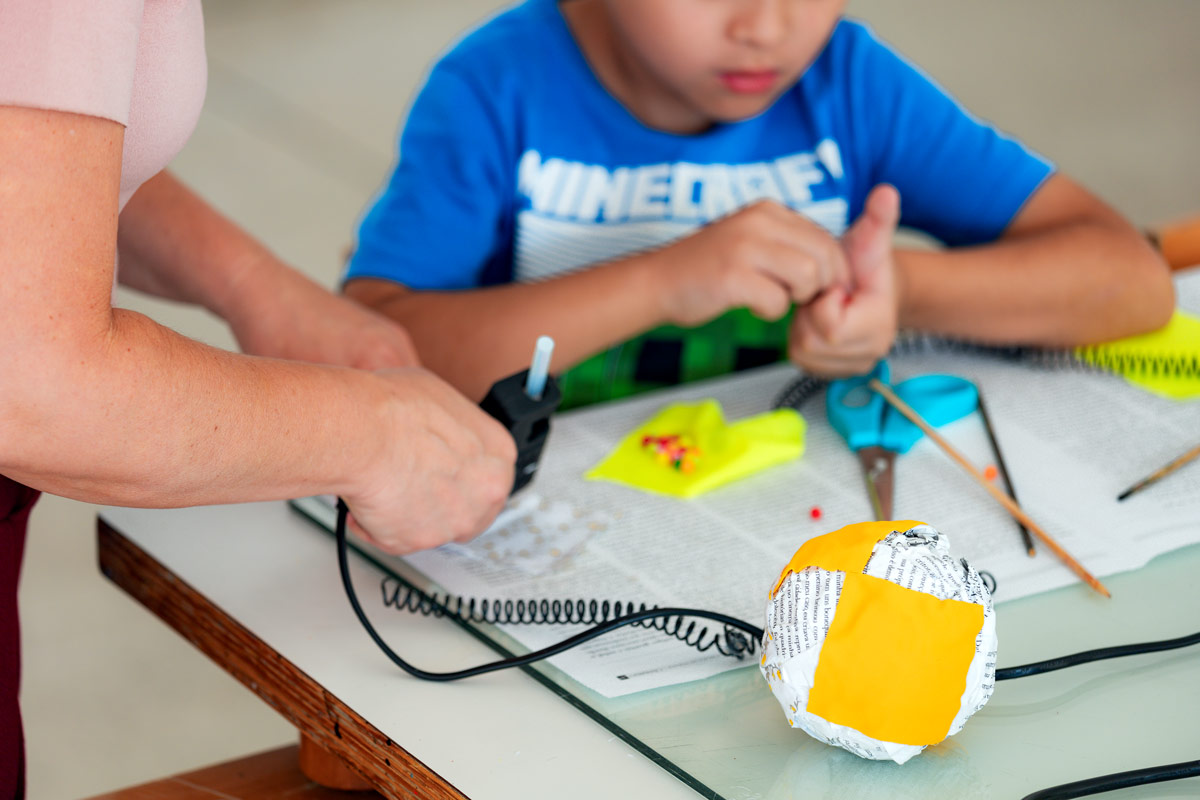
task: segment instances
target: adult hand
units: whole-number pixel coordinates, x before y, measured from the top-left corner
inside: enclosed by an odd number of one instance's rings
[[[773,201],[760,201],[717,221],[684,238],[648,255],[657,262],[664,316],[674,324],[694,327],[732,308],[746,307],[765,320],[781,319],[794,303],[805,304],[828,286],[849,281],[849,272],[841,246],[827,231],[796,212]]]
[[[375,373],[388,383],[388,423],[380,431],[378,456],[369,464],[357,488],[343,494],[351,513],[350,524],[360,535],[388,552],[402,554],[435,547],[450,541],[466,541],[486,529],[503,506],[513,485],[516,447],[509,433],[496,421],[432,373],[416,368]]]
[[[893,186],[882,184],[873,189],[867,199],[863,212],[843,237],[842,244],[854,284],[849,292],[839,287],[830,288],[810,304],[797,310],[790,331],[789,356],[792,361],[814,373],[831,376],[855,375],[865,373],[888,352],[896,336],[900,303],[892,245],[892,240],[899,217],[899,195]]]

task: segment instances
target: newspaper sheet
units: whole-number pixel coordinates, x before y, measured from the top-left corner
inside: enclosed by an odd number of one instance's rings
[[[776,366],[557,416],[535,484],[513,502],[516,509],[469,547],[454,546],[410,556],[406,561],[452,594],[481,598],[591,598],[713,610],[762,625],[766,595],[795,551],[806,539],[873,516],[857,460],[826,421],[821,392],[800,409],[808,421],[807,449],[802,458],[691,500],[661,497],[581,477],[629,431],[669,403],[716,397],[730,420],[765,411],[798,372],[787,366]],[[1083,371],[1039,368],[981,356],[932,353],[891,358],[894,381],[934,371],[965,376],[981,388],[1019,500],[1028,513],[1093,573],[1102,576],[1140,567],[1159,554],[1200,541],[1200,463],[1184,468],[1151,489],[1118,504],[1116,494],[1196,443],[1200,435],[1200,401],[1180,402],[1157,398],[1112,376]],[[1012,517],[931,442],[925,439],[895,462],[895,518],[926,521],[951,539],[952,552],[996,577],[998,603],[1079,582],[1045,547],[1029,558]],[[656,631],[628,627],[553,658],[550,662],[593,691],[612,697],[706,677],[747,664],[712,652],[702,653]],[[942,428],[943,434],[980,468],[996,463],[978,414]],[[555,626],[505,626],[505,632],[531,650],[554,643],[582,628]],[[1180,284],[1181,306],[1200,311],[1200,275]]]

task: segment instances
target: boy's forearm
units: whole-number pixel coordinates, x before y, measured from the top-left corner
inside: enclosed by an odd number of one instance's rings
[[[656,254],[648,253],[541,281],[450,292],[409,290],[397,284],[375,279],[352,280],[345,286],[346,295],[396,320],[408,330],[425,365],[472,399],[479,400],[495,381],[528,365],[537,336],[550,335],[556,343],[551,370],[559,373],[600,351],[664,322],[660,291],[651,265]]]
[[[1120,221],[1086,220],[1009,236],[986,246],[935,251],[896,251],[900,301],[900,326],[986,342],[1070,346],[1109,340],[1153,330],[1167,322],[1175,301],[1168,269],[1155,252],[1130,225]]]

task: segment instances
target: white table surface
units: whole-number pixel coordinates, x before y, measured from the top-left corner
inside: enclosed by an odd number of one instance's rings
[[[508,671],[448,684],[425,683],[401,674],[371,642],[354,617],[339,582],[333,539],[280,502],[173,510],[104,509],[102,516],[117,531],[444,779],[473,800],[525,800],[529,798],[696,798],[697,793],[615,734],[521,671]],[[902,766],[863,761],[789,729],[757,670],[737,670],[707,681],[657,690],[610,702],[579,688],[575,694],[678,768],[729,800],[782,800],[786,798],[1020,798],[1040,788],[1109,773],[1200,758],[1200,647],[1098,663],[999,684],[993,698],[958,735]],[[997,606],[1002,668],[1104,646],[1177,637],[1200,629],[1200,549],[1199,545],[1161,556],[1142,569],[1104,578],[1114,597],[1106,601],[1079,584]],[[456,669],[494,659],[497,654],[451,622],[384,610],[378,600],[379,570],[356,556],[351,566],[360,597],[380,632],[404,657],[426,670]],[[1200,779],[1123,791],[1120,800],[1200,796]]]
[[[690,789],[525,674],[513,670],[452,684],[425,683],[403,676],[365,635],[346,601],[338,576],[333,539],[278,502],[175,510],[105,509],[101,517],[145,552],[153,557],[470,798],[508,800],[558,796],[569,786],[573,798],[652,797],[668,799],[697,797]],[[451,668],[496,658],[495,653],[447,621],[394,613],[377,615],[375,624],[392,644],[428,669]],[[380,573],[357,557],[351,569],[363,597],[373,597]],[[603,780],[580,780],[584,776],[603,776]]]
[[[561,796],[567,787],[574,798],[627,797],[696,798],[695,792],[524,673],[509,671],[451,684],[429,684],[401,675],[371,643],[352,615],[339,582],[332,540],[280,502],[175,510],[105,509],[102,515],[108,523],[465,794],[478,800],[510,800]],[[796,754],[772,765],[771,790],[727,797],[1021,797],[1034,789],[1098,774],[1197,758],[1200,750],[1200,651],[1194,649],[1107,662],[1000,684],[990,704],[950,743],[901,767],[865,763],[795,734]],[[1005,666],[1097,646],[1181,635],[1200,625],[1200,547],[1162,557],[1143,570],[1111,578],[1115,599],[1097,614],[1098,598],[1077,587],[999,606]],[[427,669],[450,669],[494,658],[494,653],[449,622],[381,611],[371,616],[392,646]],[[736,771],[738,753],[722,752],[721,739],[746,739],[742,762],[753,761],[756,736],[738,737],[737,725],[764,714],[762,702],[720,713],[720,733],[702,737],[709,759],[725,759]],[[1195,797],[1200,788],[1189,781],[1127,791],[1120,797]],[[681,734],[672,726],[656,732],[652,725],[634,733],[669,757]],[[361,597],[371,598],[380,573],[356,557],[351,566]]]

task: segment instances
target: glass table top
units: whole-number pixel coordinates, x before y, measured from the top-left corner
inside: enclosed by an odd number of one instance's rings
[[[773,800],[777,798],[968,798],[1021,797],[1040,788],[1123,770],[1195,759],[1200,737],[1200,653],[1194,648],[1096,663],[999,683],[991,701],[956,735],[902,765],[866,761],[790,728],[754,663],[711,678],[615,698],[602,697],[544,661],[525,669],[530,675],[705,797],[727,800]],[[1115,598],[1106,602],[1080,586],[996,605],[1002,668],[1102,646],[1177,637],[1200,626],[1200,545],[1161,556],[1146,568],[1105,579]],[[358,551],[384,573],[428,591],[439,588],[401,562]],[[505,656],[527,651],[495,626],[461,624]],[[1128,790],[1121,797],[1195,797],[1194,780]]]
[[[745,667],[705,679],[614,697],[601,695],[544,661],[526,669],[531,676],[705,797],[744,800],[802,797],[1021,798],[1038,789],[1114,772],[1196,759],[1200,750],[1200,647],[1096,663],[999,683],[988,705],[973,717],[962,732],[902,765],[866,761],[791,729],[752,658]],[[1104,578],[1114,598],[1105,600],[1079,584],[1010,601],[997,602],[1000,667],[1014,666],[1099,647],[1182,636],[1200,628],[1200,544],[1161,555],[1142,568]],[[601,490],[582,486],[582,471],[648,409],[634,401],[619,414],[587,416],[585,447],[562,447],[545,460],[539,482],[551,493],[577,498]],[[746,377],[722,398],[730,419],[759,411],[783,381]],[[810,480],[831,480],[829,467],[837,456],[853,461],[841,441],[812,419],[806,461],[822,465],[819,475],[805,474]],[[796,475],[784,475],[782,480],[765,476],[753,486],[753,505],[796,507]],[[379,569],[427,591],[440,589],[404,560],[359,551]],[[528,650],[492,625],[463,626],[506,656]],[[1122,797],[1196,796],[1195,780],[1129,790]],[[909,482],[931,471],[930,460],[909,453],[901,468]],[[735,507],[736,488],[705,508],[718,514]],[[1018,540],[1010,518],[992,508],[1001,518],[996,535]],[[1186,423],[1195,409],[1173,406],[1164,409]],[[620,502],[618,495],[587,495],[602,504]],[[1011,391],[1021,393],[1029,384],[1023,374]],[[936,476],[937,481],[952,481],[952,466]],[[1111,539],[1122,526],[1109,524],[1103,533]],[[757,576],[771,581],[788,556],[782,555],[772,575]],[[691,392],[723,391],[716,382]],[[363,585],[357,591],[366,599],[376,588]],[[967,508],[973,521],[987,510]],[[557,479],[557,473],[572,474],[574,483]],[[970,375],[971,363],[963,362],[961,374]],[[712,610],[724,611],[715,593]],[[990,566],[973,557],[976,567]],[[994,392],[988,399],[995,414]]]

